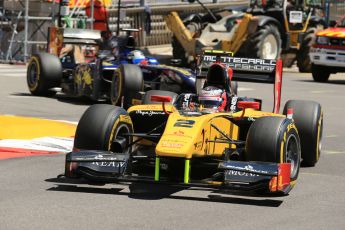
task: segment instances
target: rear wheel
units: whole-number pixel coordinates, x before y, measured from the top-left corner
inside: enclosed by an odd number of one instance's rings
[[[311,70],[312,72],[312,76],[314,80],[314,81],[319,82],[327,82],[330,76],[330,72],[324,67],[312,64]]]
[[[52,96],[56,94],[56,92],[51,90],[53,88],[59,86],[61,81],[62,75],[62,67],[61,62],[59,58],[53,55],[46,53],[40,53],[32,56],[29,62],[27,70],[27,83],[29,90],[33,95],[40,96]]]
[[[123,108],[127,109],[134,104],[134,100],[141,100],[140,92],[143,91],[144,85],[143,75],[141,70],[139,66],[131,64],[125,64],[120,66],[116,72],[112,80],[110,95],[111,103],[114,105],[123,105]]]
[[[77,127],[74,143],[74,149],[98,150],[118,152],[126,153],[130,154],[131,149],[130,145],[132,141],[131,137],[127,135],[133,132],[133,128],[131,120],[128,114],[124,109],[110,105],[98,104],[91,106],[85,111],[80,120]]]
[[[315,102],[311,101],[295,100],[290,100],[285,104],[283,113],[287,115],[287,109],[292,107],[293,111],[293,118],[296,124],[300,138],[301,142],[301,149],[302,151],[301,156],[303,161],[303,165],[308,166],[315,166],[319,159],[321,152],[322,143],[323,121],[323,114],[320,103]]]
[[[294,124],[290,119],[279,117],[263,117],[256,120],[249,129],[246,141],[245,154],[245,159],[248,161],[255,161],[281,163],[291,163],[290,188],[282,193],[286,194],[291,190],[294,185],[299,173],[301,154],[300,141],[296,126]]]

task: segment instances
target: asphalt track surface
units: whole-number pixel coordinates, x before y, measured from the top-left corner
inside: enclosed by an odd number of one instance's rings
[[[324,112],[323,151],[319,162],[315,168],[301,168],[298,183],[288,196],[282,197],[257,196],[250,194],[213,191],[214,190],[192,188],[185,190],[163,186],[158,186],[133,184],[129,186],[121,185],[94,186],[90,185],[64,184],[55,177],[64,171],[64,155],[39,156],[4,160],[0,161],[0,229],[246,229],[344,229],[345,223],[345,120],[345,74],[332,75],[328,84],[313,83],[310,74],[299,74],[294,69],[284,73],[282,107],[288,99],[308,99],[321,102]],[[77,121],[90,102],[59,96],[52,98],[34,97],[29,94],[25,81],[25,70],[23,66],[0,66],[0,114],[10,114],[73,121]],[[240,83],[240,95],[256,96],[264,99],[264,109],[269,109],[272,101],[272,86],[246,83]]]

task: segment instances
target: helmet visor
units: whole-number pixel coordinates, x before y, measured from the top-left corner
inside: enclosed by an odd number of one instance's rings
[[[217,109],[220,105],[221,107],[222,101],[222,99],[218,97],[199,97],[199,103],[204,107],[202,108],[209,109]]]

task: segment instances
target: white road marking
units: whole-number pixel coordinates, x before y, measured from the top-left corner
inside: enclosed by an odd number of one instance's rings
[[[336,91],[332,90],[314,90],[309,92],[316,94],[330,93],[334,93]]]
[[[11,148],[17,148],[24,149],[37,150],[53,152],[68,152],[72,151],[73,146],[74,138],[54,137],[43,137],[41,138],[36,138],[31,140],[27,140],[9,139],[0,140],[0,147]]]
[[[20,99],[27,98],[31,98],[32,100],[33,96],[29,95],[25,96],[27,95],[20,96],[14,95],[10,95],[8,96],[7,97],[7,98],[18,99],[19,98]]]
[[[327,138],[334,138],[340,136],[338,135],[327,135],[323,137]]]
[[[323,149],[322,154],[330,155],[339,154],[345,154],[345,150],[340,151],[328,150],[324,150]]]
[[[77,125],[78,123],[78,121],[74,121],[60,120],[55,120],[55,121],[67,123]]]
[[[27,74],[23,73],[19,73],[7,74],[2,74],[0,70],[0,77],[3,78],[9,78],[7,77],[14,78],[24,78],[26,77],[25,75]]]
[[[14,78],[12,77],[19,78],[24,78],[26,75],[26,66],[22,65],[12,65],[0,64],[0,78],[7,78],[9,77]]]
[[[238,91],[252,91],[255,89],[251,88],[240,87],[239,86]]]

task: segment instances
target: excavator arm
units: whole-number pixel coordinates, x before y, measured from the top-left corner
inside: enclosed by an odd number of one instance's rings
[[[258,22],[256,17],[255,17],[250,14],[244,14],[244,16],[241,20],[239,24],[234,27],[234,32],[232,37],[229,37],[229,40],[221,40],[221,47],[223,51],[229,51],[235,53],[239,50],[241,46],[246,40],[250,34],[254,33],[257,29]],[[168,27],[173,33],[174,35],[183,47],[185,51],[189,56],[193,56],[197,55],[196,52],[196,38],[193,37],[193,35],[184,24],[177,12],[172,12],[166,16],[165,20]]]
[[[249,35],[253,34],[257,30],[258,22],[257,18],[252,15],[247,13],[248,14],[244,14],[244,15],[240,22],[234,29],[234,35],[230,38],[229,39],[231,40],[223,40],[221,44],[222,50],[227,51],[231,51],[236,54],[242,45],[247,39]]]
[[[165,18],[166,23],[168,28],[172,31],[174,35],[183,47],[186,53],[187,53],[191,56],[195,56],[195,38],[193,38],[193,34],[188,30],[179,16],[177,12],[170,12]]]

